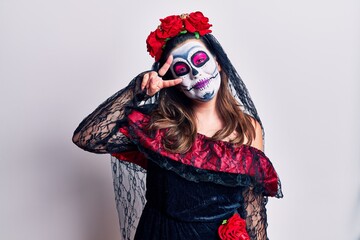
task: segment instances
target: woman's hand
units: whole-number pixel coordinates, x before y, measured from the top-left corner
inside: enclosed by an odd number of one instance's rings
[[[169,80],[165,80],[165,82],[162,78],[162,76],[166,74],[166,73],[170,67],[173,59],[171,54],[167,60],[164,64],[159,70],[158,72],[153,71],[146,73],[143,77],[141,85],[141,90],[147,89],[146,90],[146,94],[150,96],[152,96],[158,92],[163,88],[171,87],[181,83],[182,79],[180,78]]]

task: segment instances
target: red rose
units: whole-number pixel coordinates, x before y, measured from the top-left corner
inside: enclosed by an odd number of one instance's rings
[[[167,40],[176,36],[183,33],[189,32],[194,33],[197,38],[211,32],[210,28],[212,25],[208,23],[208,18],[204,16],[201,12],[194,12],[194,13],[178,15],[172,15],[165,18],[164,19],[160,19],[161,23],[155,31],[151,32],[146,41],[147,45],[147,49],[151,56],[155,58],[155,62],[159,60],[163,52],[163,48],[165,45]]]
[[[238,213],[235,213],[232,217],[227,220],[224,220],[223,224],[219,226],[218,230],[218,234],[219,234],[221,240],[250,240],[250,238],[247,232],[246,227],[246,223],[244,219],[242,219]]]
[[[177,15],[173,15],[159,20],[161,21],[160,28],[161,31],[159,31],[157,36],[160,38],[165,38],[163,39],[174,37],[182,30],[183,26],[182,19]]]
[[[184,18],[185,28],[186,30],[192,33],[197,32],[202,36],[208,33],[211,33],[211,30],[209,29],[212,25],[208,23],[209,19],[202,14],[201,12],[197,11],[198,12],[190,13],[189,15],[185,20]]]
[[[151,32],[146,41],[147,45],[147,50],[153,58],[154,56],[156,61],[160,59],[162,52],[162,46],[164,45],[165,41],[164,39],[159,39],[157,36],[157,32],[160,30],[156,29],[158,30]]]

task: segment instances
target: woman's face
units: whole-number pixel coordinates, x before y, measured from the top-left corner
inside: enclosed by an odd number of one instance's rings
[[[173,61],[170,68],[173,75],[176,77],[182,78],[181,87],[186,96],[194,100],[209,101],[215,97],[220,87],[221,79],[219,72],[220,68],[216,60],[202,42],[198,40],[189,40],[177,47],[170,53],[173,57]]]

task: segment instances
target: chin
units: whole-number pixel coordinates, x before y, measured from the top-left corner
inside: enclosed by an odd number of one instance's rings
[[[214,91],[210,92],[208,92],[203,95],[202,98],[198,99],[203,102],[207,102],[213,99],[215,95]]]

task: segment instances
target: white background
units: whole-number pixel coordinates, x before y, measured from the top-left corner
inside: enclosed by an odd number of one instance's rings
[[[82,119],[109,96],[126,85],[138,73],[151,67],[152,60],[146,51],[145,38],[159,23],[159,17],[201,10],[213,24],[213,33],[219,40],[247,85],[260,114],[266,130],[266,151],[281,177],[285,198],[270,200],[268,204],[269,236],[271,240],[335,239],[360,240],[360,163],[360,128],[359,103],[360,83],[360,2],[356,0],[313,0],[291,1],[281,0],[235,1],[171,1],[69,0],[0,0],[0,96],[1,100],[0,177],[0,239],[13,240],[101,240],[120,239],[111,178],[110,159],[108,155],[98,155],[82,151],[71,142],[72,133]]]

